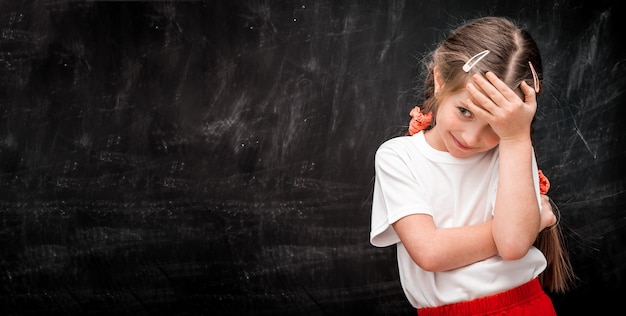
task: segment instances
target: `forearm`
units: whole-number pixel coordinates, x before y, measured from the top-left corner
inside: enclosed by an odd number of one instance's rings
[[[497,254],[496,246],[493,239],[492,224],[491,220],[484,223],[474,225],[450,228],[436,228],[430,216],[426,215],[411,215],[398,221],[393,226],[413,260],[423,269],[429,271],[445,271],[465,266],[485,259]]]
[[[536,239],[540,223],[540,214],[533,181],[532,162],[532,145],[529,137],[519,140],[501,140],[499,147],[499,179],[494,212],[493,229],[493,238],[499,254],[504,258],[512,260],[522,258]]]

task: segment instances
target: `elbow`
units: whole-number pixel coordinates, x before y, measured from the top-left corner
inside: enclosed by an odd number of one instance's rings
[[[519,229],[512,228],[510,227],[506,229],[494,230],[493,234],[493,238],[499,256],[506,260],[518,260],[526,256],[535,241],[537,237],[536,233],[536,229],[533,224],[527,228]]]
[[[528,250],[527,248],[526,251],[523,252],[519,251],[513,251],[501,252],[500,255],[504,260],[518,260],[522,258],[527,254]]]
[[[423,270],[430,272],[437,272],[442,270],[438,268],[438,264],[434,263],[434,261],[425,260],[421,260],[417,261],[414,260],[419,267]]]
[[[416,264],[422,269],[429,272],[436,272],[443,271],[447,270],[446,264],[436,253],[423,251],[418,254],[412,255],[410,256]]]
[[[497,245],[498,254],[505,260],[518,260],[522,258],[527,254],[529,250],[531,245],[521,242],[508,242],[501,245]]]

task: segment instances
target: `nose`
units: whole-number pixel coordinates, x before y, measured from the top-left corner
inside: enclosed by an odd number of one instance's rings
[[[489,124],[470,124],[464,131],[462,135],[464,141],[466,146],[471,147],[476,147],[480,144],[483,137],[489,128]]]

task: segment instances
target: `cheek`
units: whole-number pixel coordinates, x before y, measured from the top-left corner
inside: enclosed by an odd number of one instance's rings
[[[436,117],[436,121],[437,125],[441,125],[441,128],[456,130],[461,125],[459,121],[456,117],[456,112],[455,114],[454,109],[445,108],[441,109],[441,107],[438,112]]]
[[[499,136],[492,130],[491,129],[484,138],[484,142],[487,147],[492,148],[498,145],[500,140]]]

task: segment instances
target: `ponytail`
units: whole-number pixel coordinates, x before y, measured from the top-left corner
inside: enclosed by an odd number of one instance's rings
[[[550,199],[551,207],[557,218],[557,222],[552,226],[548,227],[540,232],[534,244],[544,255],[547,261],[547,268],[538,276],[539,280],[544,288],[551,292],[559,293],[563,293],[570,289],[575,279],[575,274],[574,274],[564,240],[560,224],[560,212],[556,204]],[[540,194],[546,194],[549,188],[549,182],[540,169],[539,173],[540,183]]]

